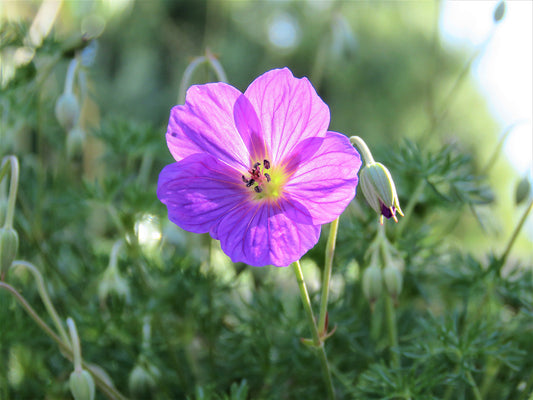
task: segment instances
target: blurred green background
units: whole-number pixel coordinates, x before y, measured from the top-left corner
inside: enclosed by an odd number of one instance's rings
[[[226,71],[229,83],[243,91],[254,78],[270,69],[288,66],[297,77],[307,76],[331,110],[331,130],[364,137],[377,160],[388,165],[396,182],[402,206],[408,204],[421,179],[430,182],[415,203],[403,236],[394,243],[403,253],[408,273],[399,329],[409,344],[412,322],[426,317],[425,307],[452,320],[469,292],[485,296],[482,281],[473,278],[460,286],[445,271],[479,267],[465,252],[485,261],[502,252],[524,208],[514,200],[520,177],[499,153],[498,144],[507,129],[496,123],[469,72],[478,48],[456,51],[443,44],[439,24],[442,3],[436,1],[112,1],[5,1],[0,4],[1,40],[0,155],[17,154],[22,167],[15,225],[20,237],[19,257],[39,265],[61,316],[71,316],[78,322],[86,359],[102,364],[125,393],[134,366],[143,365],[150,378],[139,398],[244,399],[239,387],[245,379],[251,398],[323,398],[319,372],[311,353],[301,346],[297,337],[307,333],[290,270],[235,266],[203,236],[186,234],[167,221],[166,210],[155,195],[158,172],[172,160],[164,136],[171,106],[176,105],[183,73],[192,60],[211,51]],[[370,398],[371,377],[355,389],[359,373],[378,370],[385,346],[376,326],[371,327],[368,305],[360,295],[359,266],[364,267],[364,251],[374,232],[376,217],[359,194],[341,224],[332,312],[340,328],[330,343],[342,398]],[[0,399],[69,398],[65,383],[71,367],[21,310],[1,292],[1,330]],[[75,92],[80,98],[83,144],[72,154],[67,146],[67,134],[54,117],[54,105],[62,92],[70,59],[84,56]],[[501,386],[491,398],[513,398],[532,364],[516,362],[518,373],[495,372]],[[324,233],[318,246],[310,252],[303,266],[315,301],[324,249]],[[125,281],[116,280],[109,292],[100,292],[112,247],[118,240],[124,243],[117,264]],[[44,312],[29,275],[16,271],[11,278],[38,310]],[[531,237],[521,233],[510,259],[531,268]],[[437,384],[416,386],[421,398],[444,398],[447,393],[439,367],[434,368]],[[498,302],[498,317],[483,328],[498,330],[514,308]],[[190,84],[216,80],[208,67],[197,69]],[[501,343],[515,342],[521,355],[527,339],[508,333]],[[459,391],[469,386],[460,375],[454,377]],[[151,326],[151,336],[143,344],[143,326]],[[437,295],[423,285],[444,285]],[[205,262],[210,251],[216,264],[207,267]],[[4,209],[7,186],[0,185]],[[464,328],[469,335],[481,333]]]

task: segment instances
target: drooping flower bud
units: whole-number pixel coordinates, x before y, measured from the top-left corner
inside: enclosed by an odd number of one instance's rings
[[[373,305],[382,293],[383,286],[382,279],[382,274],[381,269],[378,264],[373,264],[364,270],[362,278],[362,284],[363,292],[367,300]]]
[[[108,298],[116,299],[120,303],[128,302],[130,297],[130,291],[128,283],[126,279],[122,277],[117,267],[110,265],[104,272],[101,280],[98,286],[98,294],[101,304],[105,304]]]
[[[149,399],[152,397],[153,391],[156,386],[156,381],[160,374],[158,369],[153,365],[144,360],[140,360],[131,372],[129,378],[128,385],[130,393],[133,399]]]
[[[397,265],[393,264],[388,264],[383,270],[383,279],[387,292],[395,301],[400,294],[402,290],[403,284],[403,279],[402,274],[400,270]]]
[[[403,217],[403,213],[400,207],[398,198],[394,182],[389,171],[383,164],[376,162],[372,162],[365,165],[360,172],[360,183],[364,196],[368,203],[380,216],[380,222],[383,223],[383,216],[388,219],[392,218],[397,222],[396,212]]]
[[[516,188],[515,195],[515,203],[516,205],[520,204],[526,200],[529,196],[531,191],[531,186],[529,180],[527,176],[524,176],[519,182]]]
[[[81,154],[83,150],[83,146],[85,142],[85,131],[78,125],[72,129],[68,131],[66,143],[68,157],[71,158],[75,157]]]
[[[70,375],[69,384],[70,390],[75,400],[93,400],[95,396],[95,387],[93,379],[90,373],[84,369],[78,370],[75,369]]]
[[[80,114],[80,107],[78,101],[76,97],[73,93],[64,92],[58,99],[55,106],[55,111],[56,117],[61,126],[67,131],[69,131],[77,125]]]
[[[0,279],[4,280],[4,277],[16,256],[18,249],[19,241],[17,232],[12,228],[1,227],[0,230]]]

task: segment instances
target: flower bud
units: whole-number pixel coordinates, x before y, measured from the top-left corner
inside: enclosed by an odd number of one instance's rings
[[[389,264],[384,268],[383,273],[383,279],[386,289],[388,293],[393,299],[397,299],[397,298],[401,292],[403,284],[403,279],[402,274],[399,268],[394,264]]]
[[[68,131],[66,144],[68,157],[71,158],[81,155],[85,141],[85,134],[84,130],[79,127],[79,125]]]
[[[17,232],[12,228],[8,228],[2,227],[0,230],[0,279],[4,280],[3,279],[11,265],[16,256],[18,249],[19,241]]]
[[[530,193],[531,188],[529,180],[527,176],[525,176],[525,177],[521,179],[516,188],[515,195],[515,203],[516,205],[520,204],[528,198]]]
[[[104,271],[101,281],[98,286],[98,295],[101,303],[104,304],[109,297],[116,299],[121,303],[128,302],[130,297],[130,289],[127,280],[121,276],[117,266],[112,264]]]
[[[362,278],[362,284],[363,292],[367,300],[372,304],[378,299],[381,294],[383,286],[382,279],[382,274],[381,269],[378,265],[374,264],[364,270]]]
[[[493,16],[494,22],[496,23],[500,22],[503,18],[505,14],[506,6],[505,7],[505,2],[502,0],[498,5],[494,11]]]
[[[91,375],[88,371],[84,370],[75,370],[70,374],[69,385],[70,389],[73,396],[75,400],[93,400],[95,396],[95,387],[93,379]]]
[[[80,113],[80,109],[78,101],[73,93],[63,93],[58,99],[55,106],[55,111],[56,117],[63,128],[68,131],[72,129],[78,122],[79,117]]]
[[[156,386],[156,380],[160,374],[157,368],[146,361],[140,361],[130,373],[128,385],[131,396],[135,399],[148,399],[152,397],[153,391]]]
[[[400,206],[394,182],[387,168],[382,163],[372,162],[363,167],[360,174],[360,183],[364,196],[368,203],[377,213],[381,215],[380,220],[383,224],[383,216],[388,219],[393,218],[397,223],[396,212],[403,216]]]

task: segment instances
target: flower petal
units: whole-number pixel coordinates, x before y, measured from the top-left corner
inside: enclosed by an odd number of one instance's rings
[[[266,156],[267,152],[260,122],[252,105],[248,99],[242,94],[237,100],[234,107],[234,118],[237,129],[251,157],[251,163],[258,161],[260,162]]]
[[[328,132],[324,139],[311,139],[312,145],[303,146],[306,142],[296,148],[293,155],[288,156],[288,164],[295,170],[285,186],[285,196],[290,201],[297,201],[303,205],[312,218],[312,224],[319,225],[330,222],[339,216],[355,196],[358,179],[357,174],[361,164],[360,156],[350,143],[347,137],[335,132]],[[317,149],[317,140],[322,142]],[[299,160],[296,166],[293,160]]]
[[[263,130],[266,144],[271,152],[271,160],[275,163],[282,159],[284,155],[291,153],[296,145],[307,138],[314,137],[324,137],[326,133],[330,120],[329,108],[320,98],[307,78],[296,79],[288,68],[269,71],[255,79],[246,90],[245,94],[255,109]]]
[[[194,154],[179,162],[168,165],[162,171],[159,176],[157,195],[161,202],[165,204],[168,209],[169,219],[183,229],[196,233],[204,233],[209,232],[217,220],[233,209],[249,201],[249,192],[240,178],[239,172],[208,154]]]
[[[200,153],[208,153],[220,160],[238,169],[247,169],[249,164],[249,153],[235,125],[234,114],[234,104],[242,93],[226,83],[211,83],[209,84],[191,86],[187,91],[185,105],[179,105],[172,108],[166,135],[167,143],[170,151],[174,158],[179,161],[193,154]]]
[[[253,266],[274,265],[280,267],[286,266],[299,259],[318,242],[321,227],[308,224],[309,215],[301,220],[292,220],[289,216],[297,213],[288,211],[294,207],[290,202],[283,202],[276,204],[265,202],[258,204],[242,204],[225,215],[213,233],[220,238],[222,250],[235,262],[244,262]]]

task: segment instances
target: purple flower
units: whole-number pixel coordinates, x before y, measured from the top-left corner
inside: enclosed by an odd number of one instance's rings
[[[270,265],[285,266],[297,260],[317,243],[320,233],[320,226],[337,218],[355,195],[361,159],[344,134],[328,131],[330,118],[329,109],[306,78],[296,79],[288,68],[269,71],[255,79],[244,93],[225,83],[214,83],[192,86],[187,92],[185,105],[179,105],[172,108],[166,136],[168,147],[176,162],[165,167],[159,177],[157,196],[167,206],[170,220],[182,228],[195,233],[208,233],[215,239],[220,240],[222,249],[234,262],[243,262],[256,266]]]

